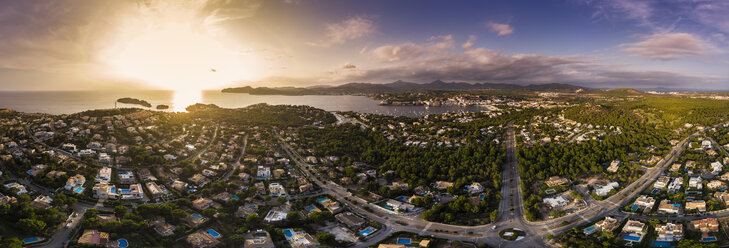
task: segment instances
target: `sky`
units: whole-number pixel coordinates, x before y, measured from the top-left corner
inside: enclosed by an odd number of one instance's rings
[[[523,84],[564,83],[595,88],[669,88],[729,90],[729,0],[573,0],[487,1],[373,0],[369,1],[309,0],[151,0],[145,1],[101,0],[25,1],[0,0],[0,91],[46,90],[191,89],[217,89],[234,86],[294,86],[335,85],[353,82],[387,83],[399,80],[422,83],[438,80],[449,81]]]

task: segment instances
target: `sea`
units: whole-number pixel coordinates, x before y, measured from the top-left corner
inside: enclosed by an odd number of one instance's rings
[[[143,91],[0,91],[0,108],[6,108],[21,112],[31,113],[68,114],[97,109],[108,109],[118,107],[135,107],[145,109],[156,110],[156,105],[168,105],[169,109],[162,111],[184,112],[187,106],[197,103],[213,104],[226,108],[240,108],[259,103],[266,103],[272,105],[307,105],[329,111],[349,111],[397,116],[419,117],[430,114],[438,114],[450,112],[474,112],[487,111],[485,107],[477,106],[389,106],[379,105],[377,101],[364,96],[342,95],[317,95],[295,96],[267,95],[252,95],[244,93],[223,93],[219,91],[178,91],[146,90]],[[144,100],[152,104],[151,109],[136,105],[116,103],[116,100],[123,97],[129,97]]]

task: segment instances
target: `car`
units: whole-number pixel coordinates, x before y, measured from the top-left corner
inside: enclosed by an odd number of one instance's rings
[[[497,227],[495,224],[492,228],[492,230],[495,230]]]
[[[73,216],[74,217],[78,217],[78,213],[74,213]]]

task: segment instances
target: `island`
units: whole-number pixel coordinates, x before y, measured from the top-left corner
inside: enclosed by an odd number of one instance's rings
[[[137,98],[123,97],[125,98],[121,98],[117,99],[117,102],[122,103],[129,104],[140,105],[149,108],[153,106],[148,102],[144,100],[136,99]]]
[[[161,105],[157,105],[156,108],[156,109],[160,110],[164,110],[169,109],[169,106],[168,105],[160,104]]]

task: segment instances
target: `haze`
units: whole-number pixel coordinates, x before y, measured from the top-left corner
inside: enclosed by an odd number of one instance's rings
[[[455,4],[451,1],[311,1],[303,0],[239,1],[198,0],[194,1],[0,1],[0,91],[42,90],[161,89],[180,90],[218,89],[229,86],[298,86],[333,85],[354,82],[385,83],[400,80],[423,83],[435,80],[524,84],[563,83],[596,88],[682,88],[716,90],[729,90],[729,56],[726,52],[729,45],[729,1],[664,1],[624,0],[602,1],[580,0],[566,1],[461,1]]]

